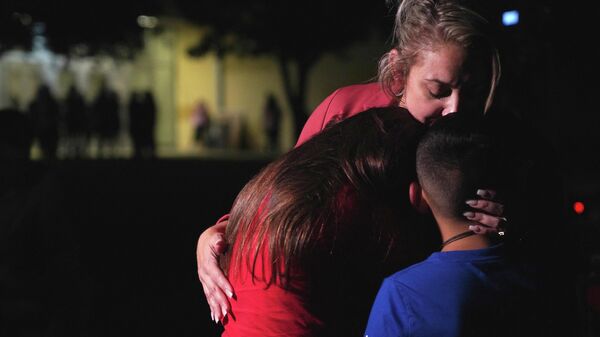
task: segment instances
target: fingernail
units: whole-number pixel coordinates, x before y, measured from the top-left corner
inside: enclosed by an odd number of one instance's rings
[[[475,206],[477,203],[477,201],[473,200],[467,200],[466,203],[467,204],[470,206]]]
[[[476,193],[478,195],[482,197],[487,197],[488,195],[487,191],[480,189],[478,189]]]
[[[233,298],[233,294],[231,290],[226,290],[226,292],[225,290],[226,294],[229,298]]]
[[[212,321],[216,320],[214,318],[214,314],[211,310],[211,321]]]
[[[474,217],[474,213],[472,212],[464,212],[463,215],[464,216],[467,218],[472,218]]]
[[[222,309],[223,317],[224,319],[227,314],[227,310],[226,309]]]

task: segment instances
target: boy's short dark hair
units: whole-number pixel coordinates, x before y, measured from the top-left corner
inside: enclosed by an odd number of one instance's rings
[[[504,147],[484,119],[467,113],[456,113],[441,118],[432,125],[420,142],[417,149],[416,164],[418,179],[427,196],[431,207],[437,209],[441,215],[451,218],[461,218],[467,207],[465,201],[469,199],[475,199],[477,189],[492,189],[500,193],[507,187],[509,176],[507,168],[507,158]]]

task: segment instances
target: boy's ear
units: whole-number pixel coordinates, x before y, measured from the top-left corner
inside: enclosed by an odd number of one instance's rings
[[[419,213],[426,214],[430,212],[429,206],[424,196],[423,191],[419,183],[415,181],[409,185],[409,199],[412,205]]]

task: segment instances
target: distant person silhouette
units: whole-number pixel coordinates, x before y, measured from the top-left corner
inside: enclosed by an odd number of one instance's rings
[[[208,109],[205,102],[202,101],[197,104],[192,113],[191,121],[194,128],[194,141],[198,144],[203,144],[206,142],[207,132],[210,126],[210,118],[209,114]]]
[[[56,158],[56,153],[58,145],[59,106],[47,85],[43,84],[38,88],[37,93],[34,99],[30,104],[29,109],[29,115],[32,122],[34,135],[38,142],[42,153],[42,157],[47,160],[52,160]]]
[[[130,98],[129,107],[129,127],[130,135],[132,139],[134,147],[134,158],[151,158],[155,157],[155,139],[154,135],[156,122],[156,106],[153,94],[149,91],[143,92],[134,92]]]
[[[114,91],[108,87],[108,86],[104,80],[101,85],[101,89],[92,106],[92,112],[93,130],[98,140],[98,153],[100,157],[108,157],[114,154],[116,143],[120,128],[119,109],[118,97]]]
[[[86,153],[89,130],[89,122],[87,114],[87,108],[83,97],[77,89],[72,85],[67,95],[64,106],[64,116],[67,150],[67,157],[78,158],[84,157]]]
[[[269,94],[267,98],[266,104],[264,110],[264,126],[267,137],[267,146],[268,150],[273,151],[277,150],[278,146],[279,137],[280,131],[280,124],[282,112],[277,100],[274,94]]]

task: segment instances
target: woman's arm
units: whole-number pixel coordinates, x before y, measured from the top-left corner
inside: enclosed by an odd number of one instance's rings
[[[231,285],[220,268],[218,262],[218,256],[223,253],[227,246],[224,236],[225,231],[228,221],[228,215],[225,215],[214,225],[205,230],[198,239],[196,252],[197,258],[197,267],[198,275],[211,311],[211,319],[218,323],[230,310],[230,305],[228,298],[233,298],[233,290]],[[334,92],[318,106],[307,121],[302,131],[296,146],[301,144],[317,133],[321,131],[330,104],[335,94]]]
[[[233,289],[231,285],[220,268],[218,262],[217,257],[222,254],[227,246],[224,236],[225,231],[228,221],[228,215],[225,215],[214,225],[205,230],[200,236],[198,241],[196,250],[198,275],[203,287],[204,292],[211,311],[211,319],[218,323],[230,310],[230,305],[228,298],[233,298]],[[298,146],[322,130],[328,118],[328,114],[333,99],[339,91],[338,89],[323,101],[310,116],[303,128],[296,145]]]
[[[197,267],[198,275],[211,311],[211,319],[217,322],[224,318],[230,310],[230,305],[228,298],[233,298],[233,290],[229,282],[220,268],[218,262],[218,256],[223,253],[227,247],[224,235],[229,216],[225,215],[214,225],[205,230],[200,236],[198,240],[196,253],[197,255]]]

